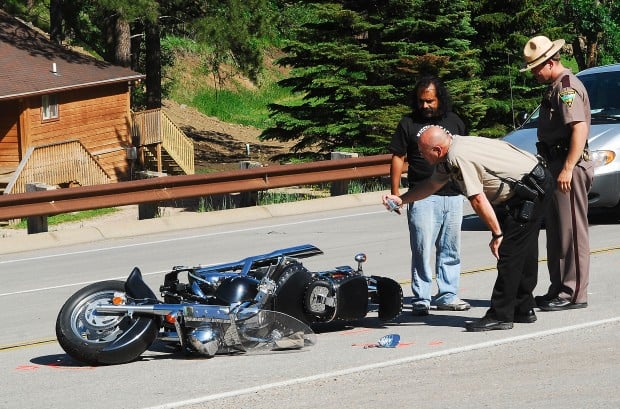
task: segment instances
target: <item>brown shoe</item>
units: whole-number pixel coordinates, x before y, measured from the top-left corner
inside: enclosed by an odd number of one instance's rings
[[[574,303],[568,300],[558,297],[557,297],[549,301],[542,303],[538,306],[543,311],[560,311],[572,309],[578,309],[585,308],[588,306],[587,302],[581,303]]]

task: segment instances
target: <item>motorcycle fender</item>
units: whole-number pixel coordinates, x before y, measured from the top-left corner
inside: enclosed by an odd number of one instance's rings
[[[135,323],[130,329],[100,352],[98,358],[99,362],[105,364],[116,364],[125,363],[132,360],[132,357],[139,355],[148,348],[156,336],[160,326],[159,321],[156,317],[138,317]]]
[[[379,307],[378,314],[379,319],[383,321],[388,321],[398,316],[402,312],[403,304],[403,295],[402,288],[399,283],[392,279],[386,277],[372,276],[371,278],[375,280],[377,284],[378,302]]]
[[[147,284],[143,280],[141,272],[139,268],[135,267],[130,274],[125,283],[125,289],[128,295],[135,299],[152,299],[156,301],[157,297]]]
[[[341,280],[336,288],[337,306],[336,317],[343,320],[354,320],[364,318],[368,311],[368,285],[365,277],[361,276],[354,276]]]

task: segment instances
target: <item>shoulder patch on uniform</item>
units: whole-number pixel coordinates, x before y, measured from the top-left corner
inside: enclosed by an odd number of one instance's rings
[[[570,83],[570,79],[569,75],[564,75],[561,80],[562,87],[565,88],[571,87]]]
[[[572,88],[568,88],[563,90],[559,93],[559,96],[561,100],[567,107],[571,108],[576,95],[576,91]]]

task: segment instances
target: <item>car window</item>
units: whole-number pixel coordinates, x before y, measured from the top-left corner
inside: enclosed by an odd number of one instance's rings
[[[592,123],[607,123],[620,122],[620,71],[608,71],[585,75],[578,75],[588,92],[591,106]],[[539,115],[539,107],[537,107],[520,128],[536,128]]]
[[[611,71],[607,72],[600,72],[595,74],[585,75],[579,77],[587,89],[590,100],[592,116],[592,121],[616,121],[620,120],[620,71]]]
[[[541,107],[537,107],[533,112],[526,120],[521,127],[522,128],[536,128],[539,115],[539,108]]]

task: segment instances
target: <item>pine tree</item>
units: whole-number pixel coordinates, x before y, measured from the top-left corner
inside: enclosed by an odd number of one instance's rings
[[[387,18],[389,22],[385,28],[383,42],[397,60],[397,66],[393,71],[397,77],[393,81],[402,90],[406,90],[409,97],[416,80],[421,76],[427,74],[435,75],[444,81],[452,96],[455,111],[463,118],[471,131],[476,129],[480,118],[487,109],[481,101],[482,85],[480,78],[479,50],[472,45],[472,39],[477,34],[471,25],[471,20],[466,1],[452,0],[421,0],[413,1],[401,0],[390,2],[392,10]]]
[[[410,109],[412,87],[419,76],[430,73],[442,77],[452,92],[455,106],[464,119],[474,128],[485,107],[478,102],[481,87],[476,75],[478,71],[477,52],[471,49],[469,39],[474,35],[464,1],[449,1],[443,0],[415,1],[395,0],[385,1],[371,0],[334,3],[314,3],[319,17],[317,23],[305,25],[294,41],[283,50],[288,54],[279,62],[293,67],[292,76],[279,83],[304,96],[298,104],[271,104],[273,126],[262,133],[261,138],[285,141],[297,141],[293,151],[318,150],[319,154],[344,149],[383,154],[400,117]]]
[[[374,146],[373,139],[381,122],[383,103],[391,95],[391,87],[377,80],[384,62],[368,48],[369,38],[378,28],[365,20],[361,14],[334,3],[323,4],[315,3],[316,22],[307,24],[295,35],[296,39],[283,49],[288,54],[278,62],[293,67],[290,77],[281,81],[280,85],[304,96],[297,102],[289,104],[271,104],[272,116],[275,126],[264,131],[261,137],[265,139],[276,139],[282,141],[297,140],[294,151],[316,150],[320,155],[335,149]]]
[[[477,32],[473,46],[482,49],[480,61],[483,65],[481,76],[484,86],[483,102],[488,108],[485,116],[480,119],[479,134],[491,137],[501,137],[517,126],[517,115],[521,112],[531,112],[540,102],[541,89],[532,78],[531,74],[518,72],[523,63],[522,50],[529,37],[542,34],[557,38],[561,37],[561,29],[553,16],[557,14],[559,0],[534,1],[530,0],[507,0],[500,2],[494,0],[470,1],[473,18],[473,24]]]

